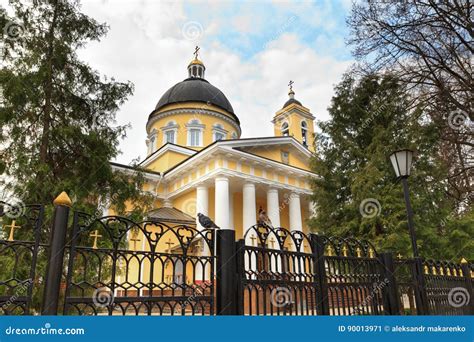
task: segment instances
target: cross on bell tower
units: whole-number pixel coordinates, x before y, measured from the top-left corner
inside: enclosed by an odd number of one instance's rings
[[[188,66],[188,77],[191,78],[200,78],[204,79],[205,69],[205,68],[204,64],[200,61],[198,57],[199,55],[200,47],[196,45],[194,52],[193,51],[194,58],[190,63]]]

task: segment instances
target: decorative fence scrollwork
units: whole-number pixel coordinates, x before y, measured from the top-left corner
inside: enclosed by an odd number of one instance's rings
[[[109,216],[91,220],[89,216],[82,213],[75,213],[73,233],[70,248],[66,287],[64,312],[68,314],[121,315],[206,315],[213,314],[214,306],[214,230],[210,229],[199,230],[194,227],[183,225],[172,225],[156,220],[137,222],[118,216]]]

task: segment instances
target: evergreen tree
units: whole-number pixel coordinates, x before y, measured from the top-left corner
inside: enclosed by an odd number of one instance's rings
[[[395,176],[388,157],[396,149],[407,147],[416,151],[416,159],[409,180],[412,204],[415,215],[415,227],[421,256],[452,258],[459,262],[459,257],[474,258],[472,236],[474,232],[472,213],[458,219],[453,201],[447,197],[446,167],[436,156],[439,145],[439,130],[428,120],[421,110],[411,111],[404,88],[397,79],[389,75],[383,76],[369,75],[357,80],[351,75],[345,75],[343,81],[338,85],[329,110],[331,120],[320,123],[322,132],[316,136],[317,153],[312,162],[313,169],[320,177],[313,182],[314,190],[313,199],[317,206],[317,216],[310,223],[314,230],[330,235],[352,236],[371,240],[381,250],[387,250],[411,257],[411,247],[408,231],[405,204],[401,185],[395,181]]]
[[[81,13],[78,1],[54,0],[39,0],[32,2],[13,0],[9,2],[15,14],[10,18],[4,9],[0,14],[0,23],[3,28],[3,62],[0,71],[0,85],[3,92],[3,100],[0,106],[0,146],[2,183],[26,201],[49,203],[62,191],[67,191],[77,205],[89,204],[93,208],[101,198],[109,197],[122,211],[127,198],[138,204],[143,177],[139,172],[134,177],[113,172],[109,161],[118,155],[119,140],[125,136],[126,126],[117,126],[115,122],[116,111],[133,92],[133,84],[120,82],[104,77],[78,58],[77,51],[89,41],[97,41],[106,34],[108,27]]]

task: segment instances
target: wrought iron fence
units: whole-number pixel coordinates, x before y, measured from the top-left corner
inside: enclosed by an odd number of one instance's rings
[[[398,315],[461,315],[474,314],[473,287],[473,264],[395,257],[390,253],[378,253],[370,243],[351,238],[327,237],[258,224],[248,229],[243,239],[236,241],[234,230],[198,229],[194,226],[174,224],[155,219],[138,222],[119,216],[95,217],[76,211],[70,221],[68,205],[59,203],[55,207],[51,222],[45,223],[45,207],[38,205],[16,207],[0,201],[0,216],[2,223],[0,238],[0,315],[48,314],[113,315]]]
[[[36,290],[42,286],[41,279],[41,272],[37,272],[37,267],[40,262],[44,262],[44,249],[46,245],[41,243],[44,214],[44,206],[36,205],[11,204],[0,201],[0,217],[2,224],[2,229],[0,237],[0,313],[4,315],[27,315],[39,312],[39,308],[34,301],[37,294]]]
[[[199,230],[194,227],[183,225],[173,225],[157,220],[134,222],[121,216],[109,216],[93,219],[87,214],[75,212],[68,262],[65,289],[64,314],[97,315],[212,315],[214,311],[214,230],[210,229]]]

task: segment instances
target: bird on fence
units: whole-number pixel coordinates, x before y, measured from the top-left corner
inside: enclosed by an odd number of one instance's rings
[[[268,226],[272,228],[274,228],[273,227],[272,223],[270,219],[266,213],[266,211],[261,208],[263,207],[260,207],[259,210],[259,216],[258,223],[264,225]]]
[[[198,220],[202,227],[209,229],[209,228],[218,229],[220,228],[208,217],[201,213],[198,213]]]

